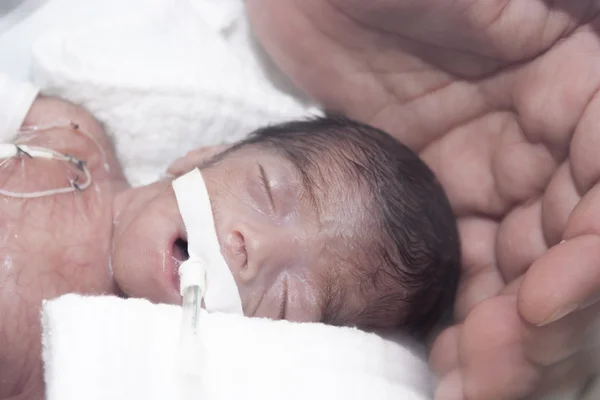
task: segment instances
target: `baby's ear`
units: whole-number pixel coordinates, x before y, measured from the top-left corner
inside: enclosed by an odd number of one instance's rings
[[[231,145],[218,145],[214,146],[208,146],[188,152],[185,156],[178,159],[171,164],[167,169],[167,173],[175,177],[180,176],[190,171],[216,155],[226,150]]]

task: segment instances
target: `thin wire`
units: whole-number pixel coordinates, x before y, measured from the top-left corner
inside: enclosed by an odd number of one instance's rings
[[[66,162],[74,166],[85,174],[86,180],[83,184],[79,184],[78,177],[69,181],[70,186],[66,187],[34,192],[14,192],[0,189],[0,195],[10,197],[27,199],[44,197],[59,194],[69,193],[77,191],[84,191],[91,185],[92,181],[91,173],[83,161],[75,157],[58,152],[54,150],[36,146],[19,146],[15,144],[2,144],[1,146],[15,146],[14,152],[18,158],[23,154],[29,157],[34,158],[54,159]],[[4,165],[9,159],[16,156],[12,156],[3,161],[0,166]]]
[[[39,133],[58,128],[69,128],[75,131],[80,133],[89,139],[93,142],[100,152],[103,160],[103,166],[106,172],[109,172],[110,168],[108,163],[106,154],[104,149],[93,135],[81,129],[80,125],[70,120],[60,120],[43,125],[36,125],[24,126],[18,131],[22,134],[28,134]],[[16,142],[18,145],[19,141]]]
[[[86,190],[92,183],[92,178],[89,170],[86,166],[84,161],[72,156],[61,153],[51,149],[36,146],[18,145],[18,143],[27,142],[32,138],[24,138],[24,134],[31,134],[44,132],[56,128],[69,128],[81,134],[91,140],[99,150],[103,161],[103,167],[107,173],[110,169],[104,149],[92,134],[80,129],[80,125],[70,120],[58,120],[51,123],[42,125],[23,126],[19,131],[21,140],[17,140],[16,144],[0,144],[0,146],[4,146],[5,156],[5,160],[0,163],[0,167],[4,166],[10,159],[25,155],[31,158],[38,158],[62,160],[74,166],[85,174],[86,180],[83,184],[79,184],[79,175],[73,180],[69,180],[69,186],[60,188],[43,191],[29,192],[14,192],[0,189],[0,195],[17,198],[37,198],[60,194]]]

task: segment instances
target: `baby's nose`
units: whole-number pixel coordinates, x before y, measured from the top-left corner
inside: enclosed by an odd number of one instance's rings
[[[225,252],[225,257],[234,276],[241,282],[247,284],[266,278],[289,263],[286,259],[292,257],[295,252],[293,243],[286,232],[269,230],[265,228],[255,228],[245,224],[238,224],[228,236]]]

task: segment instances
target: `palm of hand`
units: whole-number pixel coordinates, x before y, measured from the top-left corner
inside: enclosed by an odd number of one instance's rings
[[[456,399],[520,398],[549,383],[558,384],[574,375],[580,376],[583,362],[574,361],[592,315],[598,314],[597,306],[589,306],[541,329],[535,326],[596,299],[600,291],[600,269],[595,262],[600,255],[600,184],[600,157],[595,156],[600,140],[595,128],[600,125],[600,102],[595,95],[600,87],[600,45],[595,25],[600,5],[581,0],[547,2],[543,0],[485,1],[419,1],[384,0],[373,2],[350,0],[247,0],[252,23],[269,53],[298,86],[330,108],[384,129],[420,152],[444,185],[459,219],[463,256],[463,274],[456,306],[457,325],[445,331],[432,347],[432,365],[443,377],[438,393]]]

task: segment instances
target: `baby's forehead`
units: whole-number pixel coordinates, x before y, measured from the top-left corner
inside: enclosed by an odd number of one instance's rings
[[[344,248],[345,255],[349,247],[355,248],[365,245],[365,234],[368,230],[372,236],[379,226],[379,219],[375,210],[373,197],[363,176],[355,170],[361,168],[361,157],[339,148],[319,148],[308,151],[292,151],[288,148],[283,148],[261,144],[255,144],[246,148],[240,148],[240,156],[247,157],[254,162],[266,162],[265,167],[273,167],[269,173],[297,183],[299,187],[297,195],[302,197],[306,206],[315,212],[322,236],[328,243],[328,247],[334,249]],[[281,171],[288,175],[280,175]]]
[[[219,155],[209,162],[208,165],[217,164],[226,161],[222,166],[229,169],[236,167],[248,171],[248,176],[252,175],[253,168],[258,165],[263,168],[272,183],[281,182],[288,184],[297,184],[298,191],[295,195],[302,197],[310,207],[321,213],[328,214],[324,217],[335,216],[339,221],[342,214],[358,214],[366,205],[366,199],[370,198],[366,189],[359,183],[359,179],[349,172],[349,158],[339,151],[327,150],[302,151],[298,149],[292,150],[267,143],[248,143],[242,143]]]

